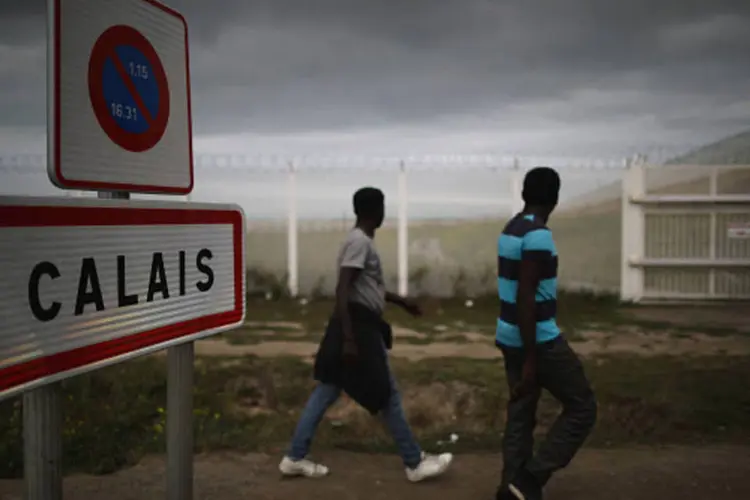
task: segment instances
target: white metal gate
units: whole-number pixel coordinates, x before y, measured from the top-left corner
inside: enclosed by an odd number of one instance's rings
[[[628,168],[623,178],[621,298],[626,301],[691,300],[750,300],[750,166],[654,166],[635,161]]]

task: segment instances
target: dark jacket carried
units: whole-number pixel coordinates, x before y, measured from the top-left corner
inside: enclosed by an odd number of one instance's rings
[[[331,317],[315,358],[314,377],[319,382],[334,385],[342,389],[355,401],[372,414],[376,414],[387,405],[391,394],[391,382],[386,350],[392,348],[392,331],[390,325],[380,316],[364,306],[352,302],[349,306],[349,313],[352,324],[352,328],[359,354],[353,363],[345,363],[343,356],[344,336],[340,321],[335,314]]]

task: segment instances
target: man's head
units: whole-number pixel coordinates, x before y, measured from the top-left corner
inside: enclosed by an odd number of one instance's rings
[[[534,207],[546,211],[547,216],[553,211],[558,202],[561,183],[558,173],[553,169],[549,167],[536,167],[528,171],[524,179],[522,195],[524,201],[527,207]]]
[[[371,227],[371,229],[377,229],[382,225],[385,213],[384,202],[384,195],[382,191],[373,187],[365,187],[356,191],[353,197],[353,207],[358,223],[363,223]]]

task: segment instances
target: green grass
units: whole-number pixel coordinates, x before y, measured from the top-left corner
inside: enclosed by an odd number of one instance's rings
[[[636,443],[652,444],[750,441],[747,417],[750,411],[750,393],[741,381],[750,379],[750,358],[716,356],[709,358],[602,358],[585,363],[599,398],[599,421],[588,445],[593,446],[613,446]],[[137,461],[145,454],[164,452],[166,388],[165,359],[158,357],[148,357],[118,365],[62,382],[64,419],[64,463],[67,471],[107,473]],[[229,359],[198,359],[194,392],[195,451],[222,450],[279,452],[291,433],[297,417],[312,386],[310,366],[295,358],[260,359],[248,357]],[[451,450],[499,450],[507,393],[502,366],[500,362],[447,358],[413,362],[393,360],[411,423],[424,445],[431,448],[454,431],[462,438]],[[337,426],[323,422],[315,446],[377,451],[393,449],[387,434],[367,415],[360,411],[342,418]],[[5,477],[19,477],[22,468],[21,407],[19,398],[0,403],[0,473]],[[539,411],[540,428],[548,427],[558,410],[556,403],[545,397]]]
[[[622,305],[614,296],[560,292],[558,299],[558,323],[570,340],[580,339],[579,332],[589,329],[616,331],[621,326],[637,327],[647,332],[666,332],[676,336],[684,336],[697,332],[715,336],[742,334],[737,329],[727,326],[717,326],[711,323],[710,315],[706,321],[697,321],[688,325],[636,318],[636,312],[647,310],[647,306]],[[466,307],[465,299],[424,297],[417,299],[425,314],[415,319],[396,307],[390,306],[386,309],[386,318],[394,325],[414,330],[423,335],[403,338],[399,342],[418,344],[437,342],[465,342],[461,332],[474,332],[493,337],[499,307],[498,300],[493,294],[473,298],[473,307]],[[250,298],[248,302],[248,318],[255,322],[268,322],[283,321],[299,323],[304,332],[273,326],[245,327],[223,335],[229,342],[235,344],[253,344],[266,340],[274,340],[318,342],[334,306],[333,300],[329,298],[312,299],[301,305],[300,301],[282,298],[277,300]],[[258,330],[276,330],[274,336],[258,334]],[[677,319],[681,309],[676,308],[674,314]]]
[[[451,329],[478,330],[488,329],[493,330],[499,310],[498,300],[494,294],[473,298],[473,306],[469,308],[465,304],[465,299],[449,298],[445,299],[425,297],[417,299],[425,313],[422,317],[414,318],[396,307],[390,305],[386,310],[386,317],[391,323],[425,333],[435,332],[435,326],[442,325]],[[322,331],[334,307],[334,301],[329,298],[312,299],[303,305],[298,301],[289,299],[269,300],[257,298],[249,298],[247,317],[256,322],[285,321],[299,323],[308,331]],[[562,292],[559,297],[559,312],[558,321],[563,328],[576,328],[586,324],[598,322],[617,323],[627,320],[622,314],[623,309],[614,297],[583,294],[569,294]]]
[[[735,335],[747,335],[738,329],[729,327],[719,327],[708,324],[698,324],[689,326],[662,321],[642,320],[640,319],[635,321],[630,321],[630,323],[649,332],[669,332],[672,336],[680,338],[686,338],[697,332],[714,337],[723,337]],[[621,323],[628,323],[628,319],[624,314]]]
[[[319,341],[320,337],[309,333],[308,331],[272,324],[258,326],[247,324],[239,328],[211,337],[214,339],[221,339],[232,345],[252,345],[267,341],[287,341],[291,342],[308,341]],[[293,307],[292,302],[288,306]]]

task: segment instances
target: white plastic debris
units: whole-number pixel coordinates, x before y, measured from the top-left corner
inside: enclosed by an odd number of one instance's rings
[[[474,304],[473,300],[469,299],[467,301],[466,299],[465,306],[468,308],[472,308]]]
[[[302,306],[306,306],[308,303],[308,302],[307,298],[304,298],[304,297],[299,300],[299,304]]]
[[[451,443],[455,443],[458,441],[459,437],[457,434],[453,433],[450,435],[450,439]]]

